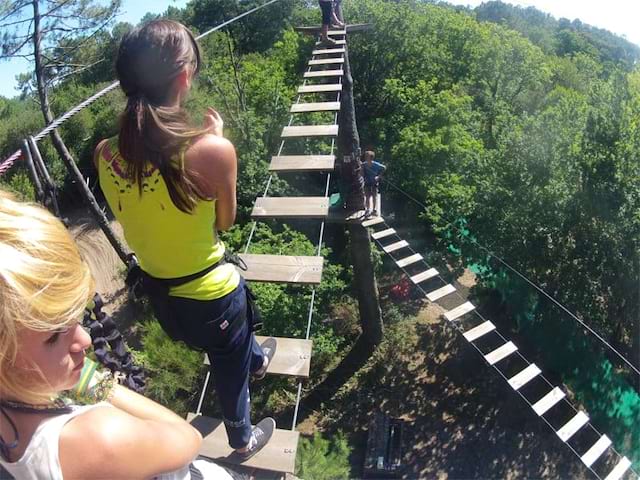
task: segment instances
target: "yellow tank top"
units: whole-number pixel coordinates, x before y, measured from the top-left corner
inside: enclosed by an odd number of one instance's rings
[[[100,186],[114,215],[123,228],[126,241],[136,254],[142,269],[152,276],[158,278],[177,278],[202,271],[222,258],[225,250],[223,242],[219,240],[215,228],[215,201],[199,201],[192,213],[188,214],[181,211],[173,204],[165,182],[159,171],[151,166],[146,172],[141,194],[136,183],[128,178],[126,163],[118,152],[117,137],[107,140],[107,146],[100,150],[98,167]],[[200,300],[209,300],[219,298],[231,292],[238,286],[240,277],[233,264],[225,264],[197,279],[170,289],[170,295]],[[184,162],[184,149],[178,157],[177,161]]]

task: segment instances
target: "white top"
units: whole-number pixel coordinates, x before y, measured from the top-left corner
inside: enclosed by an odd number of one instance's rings
[[[65,424],[75,417],[97,406],[112,406],[108,403],[100,403],[95,405],[81,406],[73,406],[73,411],[67,414],[58,415],[44,421],[38,426],[21,458],[15,462],[6,462],[0,456],[0,464],[17,480],[63,480],[58,451],[60,434]],[[233,480],[229,473],[217,464],[204,460],[194,460],[193,464],[198,468],[206,480]],[[159,475],[155,480],[192,480],[188,465],[180,470]]]

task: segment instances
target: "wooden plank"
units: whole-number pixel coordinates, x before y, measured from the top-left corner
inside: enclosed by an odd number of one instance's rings
[[[468,301],[464,303],[445,313],[444,315],[447,320],[452,321],[474,310],[475,306],[470,302]]]
[[[376,240],[384,238],[388,236],[390,236],[396,233],[396,232],[393,228],[389,228],[387,229],[372,233],[371,236],[374,240]]]
[[[428,270],[420,273],[410,277],[410,279],[414,284],[418,284],[423,281],[427,280],[434,277],[438,275],[438,271],[434,268],[431,268]]]
[[[329,199],[326,197],[258,197],[253,208],[251,216],[254,218],[327,218],[329,207]]]
[[[300,103],[291,105],[290,113],[305,113],[309,112],[332,111],[339,111],[341,107],[339,102],[317,102],[313,103]]]
[[[298,87],[298,93],[302,94],[307,93],[319,93],[334,92],[338,92],[342,91],[342,83],[336,84],[325,84],[305,85]]]
[[[304,73],[303,77],[306,78],[333,77],[334,76],[340,77],[344,75],[344,71],[341,69],[337,69],[333,70],[327,70],[309,71]]]
[[[463,333],[463,335],[467,341],[472,342],[488,333],[492,331],[496,328],[494,324],[490,321],[486,321],[481,324]]]
[[[588,467],[591,467],[604,452],[611,446],[612,442],[606,435],[602,435],[596,443],[583,455],[581,457],[582,462]]]
[[[332,136],[334,137],[338,135],[338,125],[306,125],[304,126],[288,126],[283,128],[281,136],[283,138],[305,137],[328,136]]]
[[[246,280],[260,282],[288,283],[293,284],[312,284],[316,285],[320,283],[322,275],[324,259],[320,256],[291,256],[259,254],[239,254],[240,258],[246,262],[247,270],[241,273]]]
[[[248,460],[242,463],[243,466],[293,474],[295,469],[295,460],[299,437],[299,432],[288,430],[276,429],[271,439],[261,450]],[[233,449],[228,444],[228,438],[222,420],[189,413],[186,419],[203,435],[203,442],[199,453],[203,456],[221,462],[234,463]]]
[[[344,58],[329,58],[327,59],[318,59],[310,60],[308,63],[309,66],[322,65],[343,64],[344,62]]]
[[[276,374],[285,376],[309,378],[310,364],[312,352],[312,340],[299,339],[276,337],[277,343],[276,352],[271,363],[267,368],[267,373]],[[256,336],[257,343],[261,343],[269,337],[262,336]]]
[[[365,31],[370,30],[374,25],[370,23],[360,23],[358,24],[349,24],[345,26],[347,33]],[[298,26],[294,27],[294,30],[302,33],[310,35],[314,35],[320,33],[322,27],[319,25],[315,26]]]
[[[326,33],[329,35],[345,35],[346,33],[346,29],[341,29],[343,30],[330,30]]]
[[[589,421],[589,417],[582,411],[578,411],[578,413],[562,427],[556,432],[560,439],[564,442],[566,442],[580,429]]]
[[[342,39],[334,39],[335,43],[335,45],[346,45],[346,40]],[[319,41],[315,43],[318,46],[322,44],[323,43]]]
[[[346,51],[344,47],[340,48],[335,48],[321,49],[317,49],[312,51],[312,55],[336,54],[342,54]]]
[[[280,337],[275,337],[277,342],[276,352],[272,360],[267,369],[268,374],[305,378],[309,377],[311,353],[312,353],[312,340],[286,338]],[[255,336],[256,340],[260,344],[265,341],[268,337],[262,336]],[[204,365],[210,365],[208,355],[204,353]]]
[[[384,222],[383,218],[379,216],[375,217],[373,217],[369,219],[362,222],[362,226],[366,228],[380,223]]]
[[[397,266],[402,268],[412,264],[420,261],[423,260],[423,256],[418,253],[417,253],[410,256],[397,261],[396,262]]]
[[[330,171],[334,170],[335,162],[335,155],[283,155],[281,156],[273,156],[269,167],[269,171],[278,172],[299,172],[322,171]]]
[[[409,246],[408,242],[407,242],[403,240],[396,242],[386,246],[381,247],[383,248],[383,249],[386,253],[390,253],[395,251],[406,247]]]
[[[516,391],[534,378],[542,372],[536,365],[532,363],[524,369],[517,374],[510,378],[508,381],[511,387]]]
[[[432,303],[439,299],[456,291],[452,284],[448,284],[444,286],[431,292],[427,293],[427,297]]]
[[[626,456],[624,456],[604,480],[619,480],[627,471],[630,467],[632,463]]]
[[[509,341],[491,352],[484,357],[491,366],[518,350],[516,345]]]
[[[548,393],[542,398],[532,406],[533,410],[540,416],[541,416],[566,396],[566,394],[558,387],[556,387]]]

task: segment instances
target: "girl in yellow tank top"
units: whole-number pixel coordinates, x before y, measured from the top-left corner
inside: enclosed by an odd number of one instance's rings
[[[259,315],[244,281],[231,264],[215,265],[224,257],[225,249],[215,230],[230,228],[235,219],[237,163],[234,146],[222,136],[223,121],[215,110],[210,108],[202,128],[193,128],[181,104],[200,65],[200,50],[191,33],[181,24],[168,20],[155,20],[125,35],[120,45],[116,66],[121,88],[127,97],[127,105],[121,119],[119,136],[98,143],[95,156],[101,186],[112,212],[123,227],[125,238],[139,260],[147,293],[156,316],[168,335],[208,354],[230,444],[241,461],[251,457],[267,443],[275,427],[273,419],[264,419],[255,426],[250,425],[249,374],[262,378],[277,346],[273,338],[257,345],[252,328]],[[173,286],[167,290],[168,279],[173,279]],[[152,284],[165,286],[160,289],[148,287]]]

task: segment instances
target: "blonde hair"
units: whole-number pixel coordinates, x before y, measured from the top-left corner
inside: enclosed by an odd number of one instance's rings
[[[94,283],[87,264],[83,261],[71,236],[63,224],[48,211],[34,204],[16,202],[11,195],[0,190],[0,293],[0,396],[8,395],[33,403],[48,399],[53,392],[36,391],[33,380],[17,373],[15,366],[19,343],[18,338],[20,330],[51,331],[68,326],[81,319],[87,304],[94,294]]]

